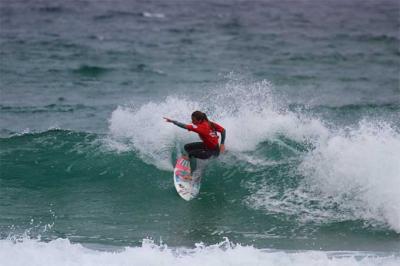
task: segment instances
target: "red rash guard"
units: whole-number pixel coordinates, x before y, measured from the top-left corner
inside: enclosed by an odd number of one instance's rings
[[[217,124],[213,122],[209,122],[214,124],[215,132],[213,129],[206,120],[200,123],[201,124],[193,125],[190,124],[185,126],[187,130],[195,132],[199,134],[199,136],[208,149],[216,149],[218,146],[219,142],[219,138],[216,132],[216,131],[222,133],[224,130],[224,128]]]

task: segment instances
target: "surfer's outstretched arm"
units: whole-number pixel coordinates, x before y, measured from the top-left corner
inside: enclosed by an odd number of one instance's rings
[[[165,117],[163,118],[167,121],[165,122],[169,122],[175,124],[175,125],[184,129],[187,129],[187,125],[171,119]]]
[[[172,123],[179,127],[184,128],[182,129],[187,129],[187,128],[186,124],[181,123],[177,121],[171,121]]]

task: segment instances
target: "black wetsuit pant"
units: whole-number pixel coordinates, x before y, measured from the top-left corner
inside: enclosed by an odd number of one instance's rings
[[[208,159],[212,156],[218,156],[219,154],[219,147],[218,145],[215,149],[211,149],[207,148],[203,142],[196,142],[192,143],[189,143],[184,146],[185,151],[187,152],[190,158],[194,157],[200,159]]]

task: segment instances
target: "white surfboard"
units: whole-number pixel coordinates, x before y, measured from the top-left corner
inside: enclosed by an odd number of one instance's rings
[[[192,177],[191,172],[190,163],[189,159],[185,156],[181,156],[177,161],[174,171],[174,184],[177,192],[184,200],[189,201],[196,197],[199,193],[201,184],[201,180],[200,171],[195,171]]]

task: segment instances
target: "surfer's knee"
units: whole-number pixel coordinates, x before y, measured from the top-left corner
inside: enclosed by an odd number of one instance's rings
[[[187,155],[189,158],[193,157],[193,150],[190,144],[185,144],[183,154]]]

